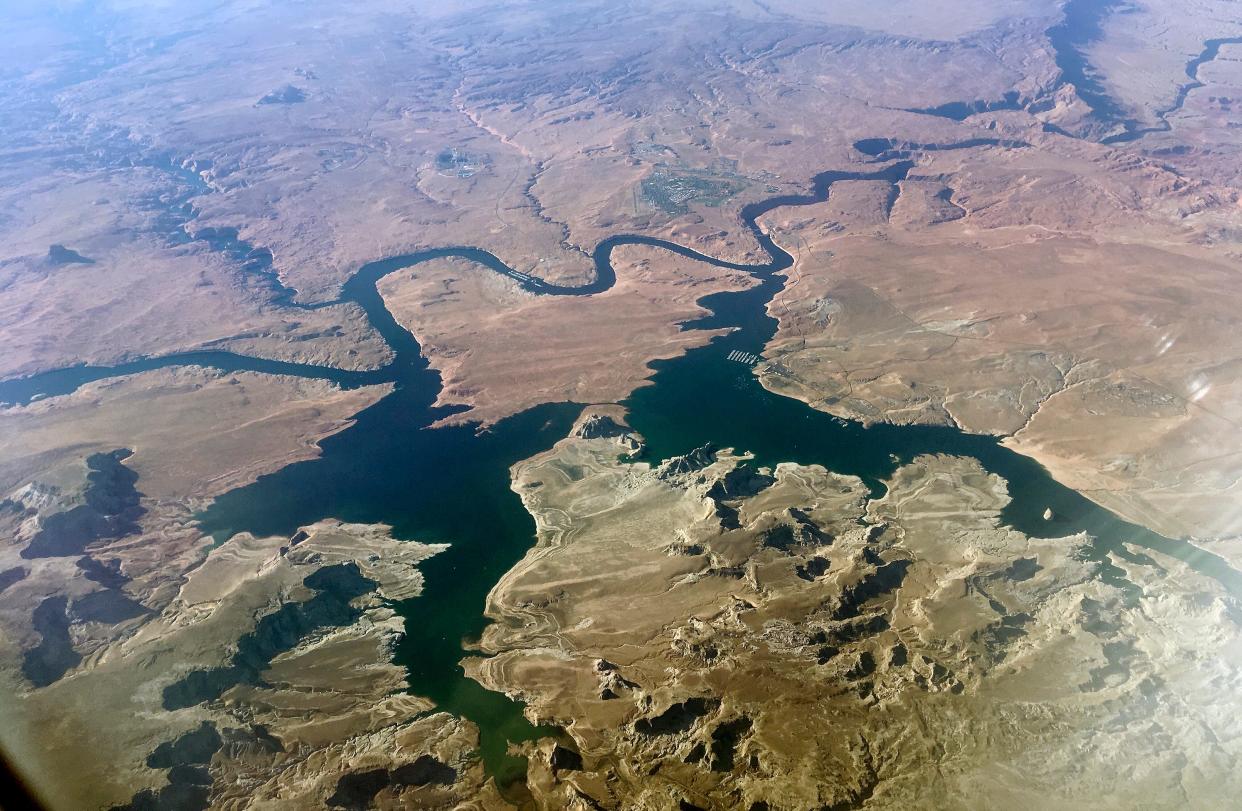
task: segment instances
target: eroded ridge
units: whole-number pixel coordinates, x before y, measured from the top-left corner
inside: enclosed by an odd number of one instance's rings
[[[419,432],[442,414],[432,406],[439,383],[420,356],[418,343],[395,319],[378,293],[376,282],[406,264],[404,257],[367,266],[347,283],[343,295],[363,305],[373,325],[393,349],[396,358],[377,380],[392,379],[398,390],[383,400],[363,420],[370,434],[342,434],[325,445],[324,459],[292,466],[253,485],[235,490],[218,499],[205,518],[209,526],[230,528],[225,537],[251,520],[265,527],[264,536],[288,524],[288,533],[322,517],[324,505],[304,496],[330,483],[333,490],[354,488],[355,454],[364,454],[370,465],[389,455],[405,469],[414,461],[444,458],[442,448],[427,456],[412,436],[444,435],[446,443],[460,442],[450,454],[458,468],[465,458],[482,467],[500,456],[462,433]],[[411,693],[434,695],[439,706],[450,708],[478,725],[461,723],[464,736],[478,729],[485,762],[494,775],[502,763],[515,768],[504,756],[507,741],[540,736],[521,718],[521,707],[473,687],[459,676],[458,664],[463,652],[457,641],[475,628],[474,614],[459,609],[472,598],[480,601],[502,571],[483,569],[464,580],[447,565],[431,585],[454,593],[453,599],[412,605],[407,610],[421,622],[405,628],[399,644],[409,658]],[[774,243],[758,219],[783,207],[809,206],[829,200],[838,181],[860,181],[873,191],[880,208],[890,214],[910,171],[910,163],[903,160],[858,173],[831,172],[815,177],[811,194],[779,197],[744,209],[745,223],[769,248],[769,262],[753,265],[742,265],[700,256],[695,251],[640,238],[618,237],[596,250],[597,260],[611,267],[611,249],[626,244],[668,248],[682,256],[752,273],[762,282],[732,299],[715,298],[709,306],[720,311],[690,326],[694,329],[736,329],[731,340],[751,354],[760,350],[776,325],[760,309],[785,283],[777,271],[788,268],[793,258]],[[293,649],[263,642],[263,630],[273,623],[311,630],[347,625],[355,619],[356,601],[367,597],[351,572],[341,571],[339,581],[329,574],[300,584],[311,592],[302,608],[280,609],[282,617],[234,638],[242,657],[219,657],[192,672],[166,678],[159,694],[161,706],[200,713],[212,711],[239,694],[264,688],[265,666],[293,653]],[[397,496],[372,494],[375,487],[356,482],[367,494],[347,493],[345,503],[356,510],[356,496],[374,520],[382,520]],[[796,545],[804,534],[823,531],[810,522],[774,528],[771,542],[777,546]],[[670,478],[715,464],[715,451],[708,450],[672,465],[665,473]],[[63,652],[65,637],[57,604],[44,611],[51,648]],[[359,786],[348,789],[403,792],[405,784],[387,775],[371,774]],[[812,583],[832,566],[826,558],[805,560],[796,579]],[[717,509],[722,524],[739,531],[744,525],[736,506],[723,499]],[[526,421],[528,431],[515,422],[514,429],[535,438],[553,422],[533,411]],[[684,726],[681,709],[662,721],[651,720],[641,728],[653,731]],[[749,731],[749,720],[731,719],[722,739],[741,738]],[[447,539],[455,542],[445,556],[466,554],[485,539],[481,536],[456,550],[458,539],[449,534]],[[882,578],[896,577],[907,563],[883,560],[873,565],[884,567]],[[950,432],[921,435],[930,450],[959,434]],[[61,675],[74,676],[72,657],[51,657]],[[714,705],[703,696],[703,705],[696,701],[687,705],[689,713],[708,712]],[[437,475],[443,471],[425,471],[418,467],[401,474],[413,483],[423,474]],[[722,766],[731,762],[727,745],[722,744],[717,759]],[[995,444],[981,438],[976,450],[983,456]],[[464,633],[445,637],[443,627],[459,628]],[[555,755],[560,763],[573,762],[573,753]],[[396,423],[407,428],[411,435],[391,433]],[[625,685],[619,681],[600,688],[616,692]],[[496,667],[488,659],[472,663],[472,667]],[[749,386],[756,383],[748,365],[744,379]],[[519,553],[527,538],[511,538]],[[1091,546],[1091,554],[1097,559],[1108,552]],[[496,684],[522,698],[525,692]],[[1114,580],[1116,565],[1103,567]],[[732,564],[724,564],[725,576],[737,568]],[[723,485],[726,495],[735,484],[753,486],[734,482]],[[507,773],[506,780],[520,779],[520,773]],[[845,423],[838,424],[841,431],[856,430]],[[296,649],[301,633],[288,642]],[[1008,457],[989,457],[990,465]],[[408,509],[409,494],[399,497]],[[158,363],[176,363],[175,357]],[[759,473],[759,482],[771,474]],[[436,567],[435,557],[426,565]],[[40,510],[38,504],[24,509]],[[547,295],[570,295],[561,291]]]
[[[1234,718],[1204,704],[1202,690],[1235,697],[1242,676],[1236,600],[1220,587],[1167,557],[1122,548],[1103,563],[1084,556],[1088,536],[1036,539],[1004,526],[999,516],[1009,499],[1005,482],[966,457],[921,456],[895,470],[878,499],[857,479],[807,464],[757,468],[746,455],[709,447],[655,465],[629,459],[642,438],[623,428],[614,431],[582,430],[513,469],[513,485],[540,528],[537,545],[491,592],[484,646],[493,658],[471,662],[476,679],[524,698],[535,716],[564,726],[573,743],[543,743],[531,771],[535,795],[546,805],[622,808],[670,800],[684,807],[796,808],[988,802],[1142,805],[1224,804],[1237,788]]]

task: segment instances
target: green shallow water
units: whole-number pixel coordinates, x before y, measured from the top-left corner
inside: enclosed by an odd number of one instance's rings
[[[735,327],[735,331],[676,360],[656,363],[653,385],[637,390],[627,401],[631,424],[647,439],[647,457],[654,462],[710,443],[753,453],[761,466],[792,460],[862,477],[877,495],[896,466],[926,452],[969,456],[1008,481],[1013,500],[1002,519],[1030,535],[1052,537],[1085,531],[1098,538],[1087,556],[1102,563],[1104,576],[1132,590],[1106,557],[1127,542],[1169,553],[1242,595],[1242,577],[1219,558],[1128,524],[1054,481],[1037,463],[1006,450],[994,440],[945,428],[877,425],[870,428],[837,419],[762,389],[750,368],[726,359],[733,349],[759,354],[775,329],[763,308],[780,287],[779,271],[791,260],[753,225],[763,211],[825,198],[833,181],[850,175],[830,174],[816,178],[814,195],[776,199],[746,207],[742,219],[773,260],[745,269],[660,240],[622,235],[606,240],[595,249],[596,279],[582,288],[564,288],[525,279],[490,254],[470,248],[442,248],[370,263],[347,283],[340,300],[358,302],[397,355],[391,366],[372,372],[352,372],[216,352],[189,353],[105,367],[76,367],[0,383],[0,402],[26,402],[36,397],[71,392],[86,382],[170,366],[189,365],[326,379],[347,387],[393,382],[395,392],[359,415],[353,427],[322,442],[321,458],[296,464],[221,497],[199,517],[205,530],[223,542],[237,531],[283,535],[322,518],[390,523],[397,537],[452,544],[448,550],[422,563],[426,586],[422,596],[396,605],[408,627],[397,658],[408,670],[410,691],[480,726],[482,761],[502,786],[520,782],[526,763],[506,754],[508,744],[557,732],[528,724],[518,704],[465,678],[459,664],[487,623],[481,613],[488,590],[534,543],[534,524],[509,486],[508,466],[544,450],[566,434],[581,408],[572,404],[548,404],[517,415],[480,434],[471,427],[428,428],[450,412],[432,408],[441,381],[421,357],[416,341],[392,319],[374,287],[386,273],[440,256],[460,256],[478,263],[480,271],[506,274],[536,294],[583,295],[607,290],[616,280],[608,257],[618,244],[646,244],[716,265],[754,272],[762,284],[748,292],[711,296],[704,302],[715,314],[687,328]],[[199,177],[164,157],[156,168],[178,175],[190,192],[170,204],[160,221],[173,243],[202,238],[269,288],[273,305],[305,309],[326,305],[302,305],[272,272],[271,253],[247,244],[230,231],[188,233],[193,195],[210,193]],[[1066,7],[1066,22],[1049,32],[1062,68],[1071,79],[1087,69],[1080,51],[1114,0],[1074,0]],[[1107,118],[1118,111],[1087,76],[1079,89]],[[896,179],[907,169],[893,164],[856,176]],[[1219,45],[1209,47],[1196,62],[1213,57]],[[1044,522],[1042,513],[1051,506],[1057,519]]]
[[[509,419],[492,431],[478,435],[472,426],[430,429],[418,424],[417,392],[401,389],[360,415],[354,427],[325,441],[320,459],[292,466],[221,498],[201,517],[204,528],[224,538],[242,529],[261,534],[289,534],[308,522],[329,516],[352,522],[392,523],[396,537],[451,544],[449,549],[419,564],[426,583],[422,596],[396,605],[406,620],[406,634],[397,651],[397,661],[408,669],[411,692],[431,699],[439,708],[468,718],[480,726],[482,757],[501,785],[524,775],[525,761],[506,755],[507,743],[528,740],[551,731],[534,729],[523,717],[520,705],[465,678],[460,667],[464,641],[477,638],[485,625],[482,609],[487,590],[520,559],[534,539],[534,523],[509,487],[508,466],[549,447],[567,434],[580,409],[569,405],[544,406]]]
[[[508,467],[549,447],[567,433],[580,408],[566,404],[544,406],[509,419],[480,435],[471,428],[425,429],[419,387],[405,387],[360,416],[355,427],[324,442],[322,459],[295,465],[220,499],[203,517],[205,527],[216,532],[288,533],[321,516],[392,523],[400,537],[449,542],[452,548],[422,564],[427,583],[424,595],[399,606],[408,628],[398,660],[409,669],[410,690],[480,725],[484,760],[501,785],[521,779],[525,763],[504,753],[508,744],[554,733],[532,727],[522,715],[520,705],[465,678],[459,665],[465,641],[476,639],[486,623],[481,613],[487,592],[534,542],[534,524],[509,486]],[[703,301],[715,314],[686,328],[735,327],[735,331],[677,359],[654,364],[653,385],[639,389],[626,401],[632,426],[647,439],[646,457],[654,462],[710,443],[753,453],[760,465],[792,460],[862,477],[878,495],[895,467],[927,452],[971,456],[1008,481],[1014,499],[1003,518],[1032,536],[1062,536],[1085,529],[1098,537],[1090,556],[1102,563],[1105,576],[1121,583],[1120,572],[1107,563],[1106,553],[1127,541],[1173,554],[1241,591],[1237,573],[1215,558],[1122,521],[1052,479],[1037,463],[1003,448],[995,440],[941,427],[879,425],[871,427],[837,419],[764,389],[749,367],[727,359],[731,350],[759,353],[776,326],[763,307],[781,285],[781,276],[761,275],[761,285],[749,291],[712,296]],[[1048,506],[1058,515],[1052,523],[1041,518]]]
[[[582,406],[556,403],[531,409],[480,433],[472,426],[431,429],[430,425],[453,411],[433,408],[441,380],[421,356],[417,342],[391,317],[375,287],[385,274],[446,254],[476,260],[482,272],[511,273],[492,255],[469,248],[451,248],[398,257],[364,266],[345,286],[341,300],[358,302],[394,351],[396,360],[382,371],[357,373],[215,353],[191,353],[108,368],[77,367],[0,385],[0,400],[23,401],[42,394],[70,391],[87,381],[163,366],[198,365],[229,370],[246,369],[328,379],[345,386],[392,382],[394,392],[357,416],[354,426],[321,442],[321,457],[289,466],[219,498],[199,516],[203,529],[223,541],[236,532],[291,535],[298,527],[324,518],[392,524],[396,537],[451,544],[448,549],[421,564],[426,584],[422,596],[396,605],[407,624],[396,658],[409,672],[409,690],[480,726],[480,757],[500,785],[519,791],[526,761],[507,754],[508,744],[556,733],[527,723],[520,704],[465,678],[459,663],[487,624],[482,612],[487,593],[534,543],[534,523],[509,486],[509,466],[548,448],[567,434]],[[759,354],[776,329],[764,306],[780,288],[792,259],[754,225],[766,210],[825,200],[834,181],[853,177],[899,181],[910,168],[898,162],[858,174],[828,173],[816,177],[812,195],[777,198],[743,208],[743,221],[772,260],[752,267],[720,261],[658,239],[623,235],[607,239],[595,249],[596,281],[578,290],[524,282],[533,293],[580,296],[609,288],[615,279],[609,256],[616,245],[642,244],[755,275],[760,283],[748,291],[710,296],[702,301],[713,314],[685,327],[691,329],[731,327],[734,331],[678,359],[656,363],[653,385],[638,389],[627,401],[632,426],[647,439],[647,457],[655,461],[710,443],[753,453],[761,466],[788,460],[862,477],[878,495],[895,467],[923,453],[965,454],[1008,480],[1013,500],[1003,520],[1031,535],[1058,536],[1085,530],[1098,538],[1088,556],[1102,562],[1104,576],[1132,590],[1105,556],[1126,541],[1170,553],[1242,594],[1242,578],[1218,558],[1130,525],[1057,483],[1035,462],[1005,449],[991,438],[968,435],[951,428],[879,425],[868,428],[827,415],[761,388],[750,367],[727,360],[732,349]],[[243,257],[256,252],[226,232],[218,237],[223,249]],[[291,307],[293,294],[269,277],[276,298]],[[267,275],[270,263],[260,257],[254,272]],[[1058,519],[1044,522],[1041,514],[1050,506]]]

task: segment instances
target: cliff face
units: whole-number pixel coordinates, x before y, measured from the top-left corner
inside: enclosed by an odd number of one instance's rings
[[[494,589],[484,647],[495,656],[474,663],[474,677],[528,701],[531,714],[563,726],[573,743],[545,744],[533,760],[532,785],[546,807],[704,807],[779,808],[997,804],[1119,807],[1135,803],[1222,802],[1236,786],[1232,714],[1207,711],[1199,692],[1211,681],[1213,696],[1234,696],[1240,680],[1238,605],[1220,587],[1172,561],[1125,549],[1094,561],[1089,537],[1036,540],[999,524],[998,513],[1008,500],[1004,482],[963,457],[922,457],[896,471],[883,498],[869,500],[861,482],[816,468],[783,463],[773,471],[747,471],[746,460],[721,450],[653,467],[618,460],[619,439],[578,435],[513,469],[513,484],[539,525],[539,544]],[[1215,765],[1186,771],[1186,762]]]
[[[1175,167],[1034,129],[1029,121],[1006,114],[991,119],[998,139],[937,144],[859,143],[860,150],[917,161],[886,214],[874,189],[843,188],[823,204],[777,210],[765,219],[780,245],[796,246],[796,264],[768,310],[780,323],[758,372],[765,386],[833,414],[869,423],[940,424],[1004,437],[1007,445],[1042,462],[1062,482],[1124,517],[1170,537],[1208,539],[1231,538],[1241,530],[1234,512],[1237,378],[1221,350],[1233,344],[1237,242],[1221,222],[1237,218],[1236,191],[1183,173]]]
[[[329,520],[305,527],[289,538],[257,538],[243,534],[206,553],[164,605],[153,611],[123,595],[133,588],[120,570],[88,562],[82,567],[107,588],[74,598],[50,597],[36,613],[34,630],[44,641],[26,653],[26,671],[36,690],[23,686],[21,706],[9,710],[16,727],[52,723],[66,714],[90,720],[72,735],[44,734],[42,753],[23,762],[47,786],[57,787],[52,799],[65,807],[179,808],[324,806],[351,808],[399,802],[446,806],[470,799],[503,803],[487,783],[477,756],[478,734],[472,723],[433,710],[429,701],[405,694],[406,671],[391,660],[406,627],[391,603],[420,595],[423,581],[416,564],[446,547],[392,539],[386,526],[350,524]],[[59,771],[69,761],[80,765],[70,774]]]
[[[210,500],[302,459],[395,389],[388,383],[344,390],[328,380],[387,380],[422,363],[398,355],[397,324],[411,332],[440,380],[438,420],[492,424],[549,403],[621,402],[651,376],[651,363],[700,347],[717,333],[680,328],[703,315],[702,297],[753,285],[749,275],[694,259],[693,251],[740,266],[769,260],[745,212],[783,197],[758,225],[796,259],[768,312],[780,325],[754,370],[769,389],[859,422],[936,423],[995,436],[1122,517],[1237,560],[1242,334],[1237,328],[1242,257],[1242,26],[1235,0],[738,0],[567,3],[490,0],[182,4],[0,2],[0,420],[0,693],[0,737],[61,806],[495,806],[473,727],[410,695],[390,649],[404,629],[386,602],[415,594],[423,546],[398,546],[382,526],[321,522],[313,486],[293,537],[208,539],[193,516]],[[1233,719],[1236,690],[1234,600],[1178,563],[1123,547],[1104,555],[1086,538],[1030,540],[998,524],[1005,486],[964,459],[921,458],[896,473],[878,501],[856,482],[810,466],[760,470],[712,446],[650,468],[617,458],[642,448],[615,410],[516,470],[516,486],[540,525],[540,545],[495,588],[478,676],[566,726],[568,738],[540,742],[532,770],[533,801],[549,806],[795,808],[859,804],[1222,805],[1237,787]],[[624,244],[612,252],[617,282],[588,296],[534,295],[597,281],[595,259],[622,235],[680,245]],[[139,367],[185,352],[237,353],[251,372]],[[363,267],[430,248],[453,253],[387,275],[370,297]],[[822,202],[807,203],[818,173],[885,174],[901,181],[840,181]],[[35,400],[38,379],[70,381],[85,363],[108,377]],[[367,458],[333,469],[369,487]],[[404,523],[389,503],[359,520]],[[460,458],[421,456],[432,478]],[[393,436],[418,421],[394,408],[391,414]]]

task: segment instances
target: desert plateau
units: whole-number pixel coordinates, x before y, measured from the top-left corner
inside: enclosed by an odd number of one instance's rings
[[[62,809],[583,809],[797,811],[916,808],[1230,808],[1242,771],[1242,10],[1237,0],[840,0],[324,2],[320,0],[14,0],[0,7],[0,638],[0,807]]]

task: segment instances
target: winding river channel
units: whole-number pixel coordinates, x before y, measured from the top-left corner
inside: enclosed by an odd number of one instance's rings
[[[628,235],[611,236],[594,248],[595,281],[578,288],[552,286],[517,273],[491,254],[470,247],[429,250],[366,264],[345,284],[339,301],[359,304],[395,355],[383,370],[356,372],[252,358],[225,352],[193,352],[108,367],[76,367],[0,383],[0,401],[15,402],[70,392],[87,382],[162,367],[190,365],[320,378],[348,387],[392,382],[395,391],[357,416],[354,426],[321,442],[321,457],[289,466],[220,497],[198,517],[204,530],[222,542],[235,533],[292,534],[298,527],[326,517],[392,524],[397,537],[452,544],[448,550],[422,563],[426,585],[422,596],[398,605],[408,627],[397,658],[409,671],[409,690],[479,725],[483,762],[503,786],[524,774],[525,762],[506,753],[507,744],[554,732],[529,725],[519,704],[464,677],[459,663],[487,621],[481,614],[487,592],[534,542],[534,524],[509,486],[509,466],[547,448],[566,435],[582,406],[567,403],[538,406],[479,433],[475,426],[429,428],[453,411],[433,406],[442,383],[411,334],[396,322],[377,291],[377,282],[391,272],[447,255],[470,259],[487,271],[508,275],[532,293],[543,295],[592,295],[616,283],[610,255],[616,246],[639,244],[754,275],[760,283],[745,292],[713,294],[701,302],[711,313],[685,329],[733,328],[730,333],[677,359],[655,363],[654,384],[636,391],[627,402],[632,426],[647,439],[647,457],[654,461],[710,444],[753,452],[759,465],[793,460],[863,477],[877,494],[896,467],[922,453],[969,455],[1009,482],[1013,501],[1002,517],[1015,528],[1034,536],[1053,537],[1084,531],[1097,538],[1088,556],[1099,562],[1103,575],[1131,591],[1138,589],[1108,562],[1108,551],[1129,557],[1124,541],[1173,555],[1242,594],[1242,576],[1216,557],[1125,522],[1053,480],[1040,465],[1001,446],[995,439],[940,427],[878,425],[869,428],[828,415],[762,388],[750,367],[727,360],[733,350],[760,354],[777,326],[765,310],[794,260],[757,225],[757,218],[776,208],[825,201],[837,181],[867,179],[896,183],[911,170],[909,162],[893,162],[862,172],[829,172],[815,177],[811,195],[775,197],[743,208],[741,221],[771,258],[752,266],[725,262],[660,239]],[[234,233],[214,232],[205,236],[272,287],[272,297],[285,306],[305,308],[271,271],[271,255],[240,242]],[[1044,509],[1052,508],[1056,519],[1044,521]]]

